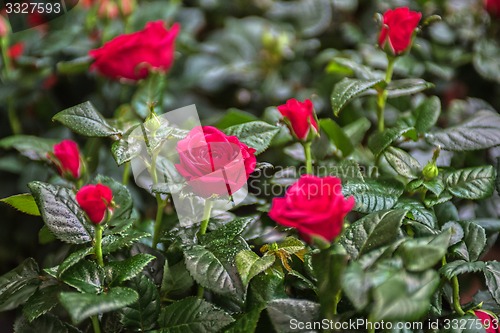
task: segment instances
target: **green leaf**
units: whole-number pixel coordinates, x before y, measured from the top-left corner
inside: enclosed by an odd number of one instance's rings
[[[82,333],[70,325],[62,322],[59,318],[54,315],[50,314],[45,314],[30,323],[27,319],[22,317],[17,320],[14,325],[14,333],[36,333],[40,332],[61,333],[67,333],[71,332],[76,333]],[[69,331],[70,326],[73,330]]]
[[[472,61],[474,67],[479,74],[485,78],[500,83],[500,60],[498,59],[498,55],[500,51],[500,47],[497,41],[493,40],[489,40],[485,38],[479,38],[474,45],[474,53]]]
[[[147,79],[141,81],[138,88],[132,98],[131,104],[136,114],[142,118],[146,118],[150,113],[150,106],[156,106],[162,110],[163,106],[159,105],[162,99],[162,95],[164,94],[166,82],[166,75],[161,73],[151,73]]]
[[[111,126],[89,101],[83,103],[64,110],[58,113],[53,117],[53,121],[58,121],[76,133],[84,136],[93,137],[108,137],[121,134],[119,130]]]
[[[98,294],[94,294],[74,292],[62,292],[59,297],[61,303],[68,312],[73,322],[77,324],[85,319],[95,315],[104,313],[120,309],[133,303],[138,300],[138,296],[137,292],[129,288],[117,287],[115,288],[110,288],[106,293]]]
[[[440,270],[440,273],[444,276],[449,280],[456,276],[466,273],[470,273],[482,271],[486,268],[486,264],[482,261],[468,262],[464,260],[456,260],[443,266]]]
[[[404,96],[412,95],[427,89],[434,87],[434,85],[422,79],[402,79],[400,80],[394,80],[387,86],[388,98],[392,98]]]
[[[417,179],[422,168],[419,162],[408,153],[401,149],[392,147],[388,147],[388,149],[383,153],[388,162],[394,169],[398,174],[405,177],[409,179]]]
[[[0,200],[0,202],[3,202],[24,213],[35,216],[41,216],[33,196],[27,193],[25,194],[21,194],[8,197]]]
[[[487,198],[493,194],[496,173],[494,167],[490,165],[486,166],[469,168],[453,171],[447,174],[445,181],[446,187],[449,192],[459,198],[470,199],[474,200]]]
[[[232,126],[223,130],[228,135],[233,135],[238,137],[240,141],[244,143],[250,147],[256,149],[256,154],[260,154],[268,148],[271,142],[274,137],[279,131],[279,127],[271,125],[262,121],[251,121],[243,124]]]
[[[37,204],[45,224],[49,229],[58,239],[68,243],[78,244],[90,242],[93,237],[93,227],[90,223],[86,221],[85,213],[81,209],[76,202],[74,193],[69,189],[51,184],[35,181],[29,183],[28,186]]]
[[[427,209],[422,203],[416,200],[410,199],[401,199],[394,207],[395,208],[404,209],[408,210],[407,217],[411,219],[419,222],[433,229],[435,229],[437,225],[437,219],[435,215],[432,210]]]
[[[486,149],[500,145],[500,137],[498,134],[498,128],[500,128],[500,115],[490,111],[482,110],[477,112],[470,118],[458,126],[451,127],[428,135],[428,139],[432,144],[441,146],[443,149],[455,151],[466,151]]]
[[[186,291],[190,289],[194,283],[192,278],[189,274],[183,261],[181,261],[170,267],[166,261],[164,268],[164,272],[162,280],[161,290],[162,294],[171,295],[181,294]]]
[[[349,138],[353,146],[360,145],[363,140],[367,131],[371,128],[371,123],[368,119],[363,117],[356,120],[343,127],[344,132]]]
[[[332,247],[312,255],[312,264],[316,276],[319,300],[321,307],[321,311],[324,317],[331,319],[331,316],[336,308],[337,298],[342,288],[341,279],[348,260],[348,255],[342,246],[338,245],[333,245]]]
[[[331,143],[335,145],[341,152],[342,150],[342,155],[345,157],[349,155],[353,152],[354,148],[349,138],[340,126],[336,122],[331,119],[320,119],[319,124],[321,128],[327,135]]]
[[[39,230],[38,237],[39,244],[44,245],[48,244],[55,241],[57,239],[48,228],[46,225],[43,225],[41,229]]]
[[[224,333],[252,333],[257,331],[257,325],[259,321],[261,310],[257,308],[243,314],[234,322],[227,327],[224,331]]]
[[[0,277],[0,311],[5,311],[14,309],[28,300],[28,298],[34,294],[41,282],[39,278],[39,271],[38,266],[34,259],[30,258],[25,260],[18,266],[14,269]]]
[[[497,303],[500,304],[500,263],[496,261],[491,261],[486,263],[486,268],[482,271],[484,272],[486,285],[491,294]]]
[[[119,166],[131,160],[139,155],[142,149],[141,141],[134,137],[132,134],[139,125],[136,125],[131,127],[124,133],[120,139],[114,142],[111,147],[111,151],[114,158],[116,162]]]
[[[158,318],[160,311],[160,296],[154,283],[145,275],[141,275],[130,282],[129,286],[138,292],[139,298],[136,302],[129,305],[122,310],[123,316],[121,321],[126,328],[141,331],[147,331],[153,328]]]
[[[51,310],[59,303],[58,296],[61,290],[60,286],[56,285],[52,285],[45,288],[42,288],[35,292],[27,301],[23,307],[23,314],[28,320],[30,322]]]
[[[134,230],[129,230],[124,234],[110,235],[103,238],[102,242],[102,246],[103,254],[104,255],[111,253],[123,248],[128,247],[135,243],[139,240],[146,237],[152,236],[148,233],[143,232]]]
[[[7,149],[14,149],[21,153],[24,156],[32,160],[38,161],[40,160],[44,161],[48,160],[47,153],[52,152],[53,150],[53,146],[58,143],[58,140],[52,139],[42,138],[34,136],[24,135],[16,135],[14,136],[7,137],[0,140],[0,148]]]
[[[439,262],[440,262],[446,253],[450,242],[451,234],[451,230],[447,229],[440,234],[434,237],[419,238],[406,240],[398,249],[397,252],[402,258],[405,266],[409,271],[423,271],[431,268]]]
[[[462,242],[464,246],[462,249],[457,249],[456,252],[464,259],[471,262],[478,260],[483,252],[486,245],[486,237],[485,230],[480,226],[472,222],[464,221],[457,222],[461,225],[464,233],[464,237]]]
[[[352,261],[345,269],[345,271],[342,277],[342,287],[344,293],[355,307],[357,310],[361,310],[365,308],[368,304],[369,300],[369,290],[371,286],[369,279],[360,263],[356,261]]]
[[[378,156],[396,140],[401,137],[404,133],[412,129],[411,127],[393,127],[387,129],[382,132],[378,132],[370,137],[368,141],[368,145],[376,157]]]
[[[194,245],[184,249],[185,263],[187,269],[198,284],[219,294],[226,295],[233,295],[237,298],[241,299],[244,292],[242,283],[235,269],[231,269],[230,258],[224,255],[226,252],[219,253],[218,251],[212,251],[200,245]],[[246,248],[239,247],[238,252]],[[226,249],[231,251],[234,249]]]
[[[220,129],[224,129],[229,127],[246,123],[253,121],[257,121],[258,119],[254,114],[234,108],[229,108],[224,114],[222,118],[218,120],[215,126]]]
[[[159,319],[159,323],[162,333],[214,333],[219,332],[225,327],[235,321],[229,314],[209,303],[203,300],[192,297],[189,297],[172,304],[163,309]]]
[[[334,89],[331,95],[331,99],[333,111],[335,116],[338,116],[343,107],[354,98],[358,96],[369,89],[384,81],[383,79],[363,80],[352,79],[348,78],[345,78],[339,82],[335,85]]]
[[[101,292],[103,288],[104,278],[105,274],[103,269],[93,261],[83,260],[67,269],[60,277],[62,281],[78,290],[83,293],[92,293],[96,294]]]
[[[441,104],[439,99],[436,95],[426,99],[415,109],[414,114],[416,119],[414,128],[420,133],[427,133],[436,123],[438,119],[441,112]]]
[[[106,266],[107,269],[110,269],[111,273],[111,278],[110,285],[116,285],[133,278],[143,271],[144,267],[153,260],[156,258],[152,255],[143,253],[141,253],[121,261],[117,261],[109,262]]]
[[[56,67],[58,74],[68,75],[72,75],[79,74],[87,72],[92,61],[91,57],[88,56],[78,57],[78,58],[67,61],[61,61],[57,62]]]
[[[370,79],[381,78],[383,77],[383,73],[379,71],[375,71],[371,68],[363,65],[351,59],[339,57],[333,57],[330,62],[326,69],[327,73],[333,73],[339,69],[344,68],[351,70],[358,78],[369,80]]]
[[[313,322],[319,319],[320,315],[320,309],[318,304],[308,300],[289,299],[279,299],[273,300],[268,303],[267,310],[274,329],[278,332],[295,332],[291,326],[290,323],[294,321],[303,322]]]
[[[431,297],[436,290],[439,284],[439,275],[431,269],[419,274],[413,274],[402,271],[392,276],[380,285],[375,288],[373,292],[374,304],[372,315],[374,321],[388,320],[393,321],[415,321],[420,319],[429,310]]]
[[[403,192],[403,189],[401,184],[397,182],[385,182],[373,180],[362,181],[358,180],[349,180],[342,188],[343,195],[347,197],[352,195],[355,199],[356,205],[354,209],[356,211],[364,213],[369,213],[392,208],[396,203]]]
[[[83,259],[92,252],[93,252],[93,248],[88,247],[72,252],[58,267],[57,272],[57,276],[59,277],[69,268],[76,264]]]
[[[275,256],[266,256],[260,257],[252,251],[244,250],[237,254],[235,260],[237,268],[244,286],[247,286],[252,278],[269,268],[275,261]]]
[[[352,259],[356,259],[361,255],[375,249],[391,243],[401,237],[400,227],[403,219],[408,211],[402,209],[390,210],[373,213],[366,216],[350,225],[346,232],[341,236],[340,242],[350,255]]]

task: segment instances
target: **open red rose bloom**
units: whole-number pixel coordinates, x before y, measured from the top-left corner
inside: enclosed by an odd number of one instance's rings
[[[330,176],[322,178],[311,175],[303,175],[299,180],[287,189],[285,197],[273,199],[269,216],[278,223],[284,226],[296,228],[305,241],[310,242],[312,236],[319,236],[330,242],[334,240],[342,231],[345,216],[354,208],[355,202],[354,197],[344,198],[341,192],[342,188],[340,179],[335,177]]]
[[[178,142],[177,147],[177,151],[179,155],[180,163],[175,165],[178,172],[184,177],[194,193],[205,198],[215,195],[231,195],[240,189],[245,185],[250,174],[254,171],[256,163],[255,149],[249,147],[243,143],[235,136],[229,136],[214,127],[208,126],[199,126],[192,129],[186,138]]]
[[[108,187],[104,185],[100,184],[94,185],[87,185],[83,187],[77,192],[76,196],[76,200],[80,206],[85,212],[92,223],[99,224],[103,222],[105,218],[107,210],[112,210],[113,204],[112,206],[113,195],[112,190]]]
[[[89,55],[95,59],[91,67],[107,77],[118,79],[123,78],[131,80],[139,80],[145,78],[149,73],[151,69],[165,72],[169,70],[172,65],[174,59],[175,39],[180,29],[180,25],[176,23],[168,31],[163,21],[149,22],[143,30],[133,33],[119,36],[105,44],[101,48],[89,51]]]
[[[387,10],[383,16],[383,26],[380,32],[379,39],[379,46],[383,49],[387,46],[389,47],[394,55],[398,55],[407,50],[410,46],[414,32],[422,16],[421,13],[412,11],[405,7],[401,7],[393,10]]]

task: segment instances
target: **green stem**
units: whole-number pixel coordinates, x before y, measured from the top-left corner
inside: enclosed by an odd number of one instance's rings
[[[213,206],[213,202],[212,201],[208,199],[206,202],[203,215],[203,219],[201,223],[200,228],[199,235],[203,235],[206,233],[208,226],[210,218],[211,212]]]
[[[455,276],[449,281],[451,281],[453,292],[453,305],[454,309],[460,316],[464,316],[466,314],[465,313],[462,308],[460,302],[460,295],[459,282],[457,276]],[[446,257],[445,255],[442,259],[442,266],[446,265],[447,263]]]
[[[384,114],[386,102],[387,100],[388,92],[386,88],[378,92],[377,105],[378,131],[380,132],[384,131]],[[397,58],[388,56],[388,65],[386,71],[385,82],[387,86],[390,83],[392,79],[394,67],[395,62]]]
[[[16,135],[21,134],[22,130],[20,121],[16,113],[14,102],[14,99],[11,97],[9,97],[8,102],[8,115],[9,121],[11,128],[13,134]]]
[[[338,311],[337,312],[338,304],[342,297],[342,290],[339,290],[335,296],[334,300],[333,309],[333,315],[337,315]]]
[[[124,169],[122,177],[122,183],[125,187],[127,185],[130,177],[130,172],[131,166],[130,162],[126,162],[124,165]]]
[[[312,165],[311,146],[311,142],[305,142],[307,143],[303,143],[304,150],[306,161],[306,174],[312,174]]]
[[[205,234],[207,230],[210,218],[211,213],[213,206],[213,202],[209,199],[207,199],[205,205],[202,222],[201,222],[199,234],[200,236]],[[204,293],[204,287],[200,285],[198,285],[197,297],[202,300]]]
[[[94,244],[95,250],[94,250],[97,260],[98,264],[102,267],[104,266],[102,250],[102,236],[103,230],[102,225],[99,224],[95,225],[95,246]]]
[[[166,200],[162,200],[161,195],[157,193],[156,197],[157,203],[157,212],[154,226],[154,230],[152,248],[156,249],[160,239],[161,229],[162,231],[162,225],[164,210],[166,206]]]
[[[100,325],[99,320],[97,315],[95,315],[91,317],[91,319],[93,327],[94,333],[101,333]]]
[[[464,316],[465,314],[460,304],[460,297],[459,284],[457,276],[454,276],[451,281],[452,282],[453,292],[453,305],[455,310],[460,316]]]

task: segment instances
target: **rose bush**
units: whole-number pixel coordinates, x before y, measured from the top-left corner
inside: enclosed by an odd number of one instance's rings
[[[182,332],[219,333],[348,331],[377,332],[434,333],[499,331],[487,323],[500,313],[498,238],[500,231],[500,152],[499,23],[482,0],[429,1],[219,1],[112,0],[83,2],[58,19],[44,22],[43,28],[11,33],[7,23],[0,35],[0,212],[4,221],[0,238],[0,327],[16,332]],[[25,19],[11,20],[13,31],[29,27]],[[23,53],[15,59],[8,51],[24,44]]]

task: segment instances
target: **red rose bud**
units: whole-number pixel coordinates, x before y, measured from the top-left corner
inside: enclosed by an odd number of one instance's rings
[[[78,179],[80,176],[81,162],[79,150],[77,143],[71,140],[64,140],[58,144],[54,145],[53,152],[54,155],[57,160],[56,163],[58,170],[62,177],[68,174],[75,179]]]
[[[406,6],[392,10],[387,10],[383,16],[383,25],[380,33],[378,42],[380,47],[385,50],[389,49],[389,53],[393,55],[399,55],[409,49],[411,46],[413,35],[423,14],[418,12],[410,11]]]
[[[330,242],[334,240],[342,231],[345,216],[353,209],[355,202],[354,197],[345,198],[342,194],[342,188],[340,179],[335,177],[329,176],[323,178],[310,175],[303,175],[299,180],[287,189],[285,197],[281,198],[274,198],[269,212],[269,216],[280,225],[296,228],[303,239],[307,242],[312,242],[312,236],[319,236]]]
[[[499,327],[498,318],[492,314],[487,311],[483,310],[474,310],[474,313],[476,317],[480,320],[487,333],[496,333],[500,331]]]
[[[99,71],[102,75],[115,79],[123,78],[136,81],[147,77],[151,70],[166,72],[170,69],[174,61],[175,41],[177,35],[180,29],[180,25],[176,23],[168,31],[165,27],[164,21],[149,22],[143,30],[133,33],[119,36],[108,42],[100,48],[89,51],[89,55],[95,60],[91,66],[91,69]]]
[[[293,98],[288,100],[285,104],[278,106],[277,108],[284,118],[285,122],[289,128],[291,133],[300,141],[309,141],[311,138],[309,134],[315,136],[319,133],[317,120],[314,111],[312,102],[307,98],[303,103]]]
[[[494,17],[500,18],[500,0],[485,0],[485,8],[491,16],[496,16]]]
[[[92,223],[96,224],[100,224],[105,220],[107,210],[112,211],[113,207],[113,197],[112,190],[108,187],[104,185],[100,184],[94,185],[87,185],[83,187],[77,192],[76,196],[76,200],[80,206],[85,212]]]
[[[240,189],[245,185],[250,174],[254,171],[256,164],[255,149],[249,147],[243,143],[235,136],[228,136],[216,128],[209,126],[198,127],[192,129],[186,137],[178,142],[177,147],[177,151],[179,155],[180,163],[175,165],[178,172],[184,177],[194,193],[205,198],[209,198],[213,195],[231,195]]]
[[[120,0],[119,2],[119,6],[121,14],[126,17],[132,14],[134,10],[136,5],[135,0]]]

